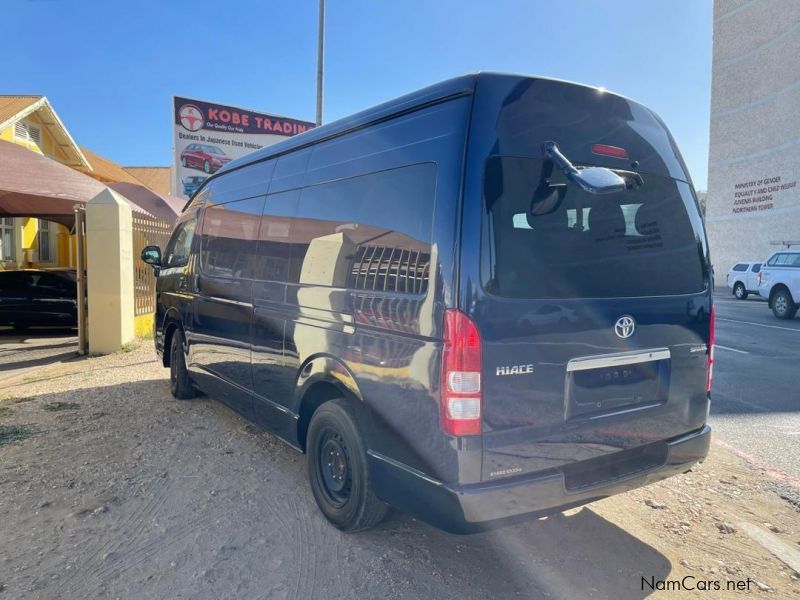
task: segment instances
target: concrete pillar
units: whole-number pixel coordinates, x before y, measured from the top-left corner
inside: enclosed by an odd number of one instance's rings
[[[110,189],[105,189],[87,203],[86,210],[87,275],[89,352],[103,354],[119,350],[134,339],[134,303],[132,245],[132,219],[131,208],[126,200]]]

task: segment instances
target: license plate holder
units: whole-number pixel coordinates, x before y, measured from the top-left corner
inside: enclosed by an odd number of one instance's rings
[[[650,350],[584,357],[568,361],[565,388],[565,420],[596,418],[626,410],[658,405],[666,402],[669,388],[670,352],[665,348]]]

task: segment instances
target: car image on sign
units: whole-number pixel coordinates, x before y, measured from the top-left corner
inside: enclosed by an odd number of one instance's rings
[[[192,143],[183,150],[180,157],[182,167],[198,169],[210,174],[215,172],[225,164],[231,160],[221,149],[216,146],[206,144]]]

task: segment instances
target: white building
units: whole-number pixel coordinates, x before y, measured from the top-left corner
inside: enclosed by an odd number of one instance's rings
[[[800,60],[800,0],[714,0],[713,53],[707,227],[712,257],[718,280],[736,261],[764,259],[786,241],[800,241]]]

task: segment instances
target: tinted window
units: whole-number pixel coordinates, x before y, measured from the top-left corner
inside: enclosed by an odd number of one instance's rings
[[[263,196],[267,191],[275,162],[269,161],[247,166],[227,173],[210,181],[207,189],[209,193],[210,202],[214,204],[221,204],[235,200],[239,200],[257,196]]]
[[[75,284],[61,277],[45,273],[29,273],[27,278],[29,287],[32,293],[37,296],[52,296],[61,297],[75,295],[76,291]]]
[[[747,270],[747,264],[738,264],[734,266],[733,270],[739,272],[743,272]]]
[[[253,278],[259,227],[265,197],[261,196],[219,205],[213,205],[205,208],[202,227],[201,262],[203,271],[210,276],[237,278]]]
[[[176,228],[168,244],[162,261],[165,268],[184,266],[188,263],[196,224],[196,218],[192,218],[179,224]]]
[[[287,282],[292,243],[291,228],[291,218],[296,214],[298,201],[300,194],[299,189],[267,196],[259,232],[258,259],[255,278],[266,281]]]
[[[291,223],[292,252],[289,281],[306,284],[413,293],[426,292],[429,274],[436,168],[431,162],[332,182],[303,189],[299,200],[298,218]]]
[[[704,241],[701,224],[689,186],[677,180],[646,174],[641,187],[614,194],[594,195],[583,191],[552,169],[549,161],[512,157],[492,157],[487,162],[485,174],[485,194],[486,208],[483,246],[483,278],[486,291],[502,296],[540,298],[574,298],[646,296],[693,293],[704,290]],[[557,199],[550,205],[551,212],[542,209],[549,197]],[[534,197],[539,201],[534,212]]]
[[[761,268],[761,263],[756,263],[752,265],[751,272],[755,273],[759,273]]]

